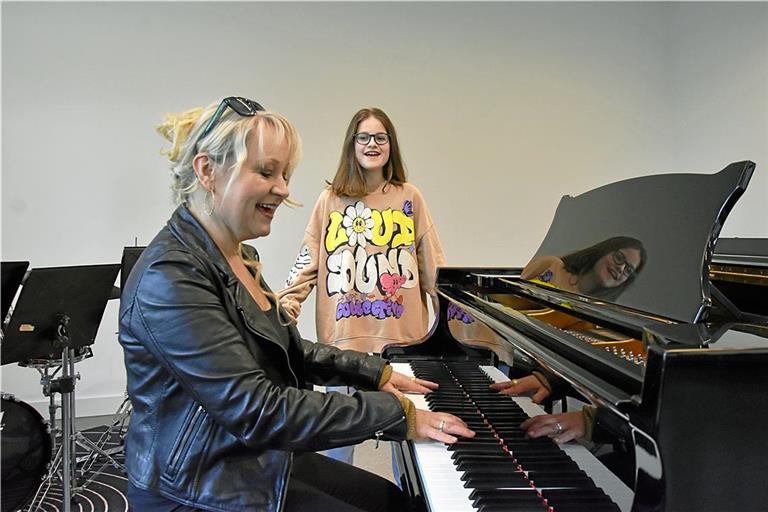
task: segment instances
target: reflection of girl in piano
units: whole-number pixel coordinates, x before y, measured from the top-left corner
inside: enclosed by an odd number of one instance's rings
[[[573,252],[562,257],[552,256],[543,256],[535,258],[521,272],[521,278],[549,284],[567,291],[609,300],[616,299],[635,280],[647,261],[647,254],[641,242],[633,237],[617,236],[605,240],[587,248]]]

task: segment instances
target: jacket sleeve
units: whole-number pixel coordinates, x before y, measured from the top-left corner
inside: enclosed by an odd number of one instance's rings
[[[201,405],[214,422],[251,447],[291,450],[316,450],[363,441],[381,430],[389,437],[403,438],[406,431],[405,416],[399,400],[389,393],[363,392],[350,396],[334,393],[325,394],[276,384],[267,375],[277,362],[267,357],[270,340],[261,338],[249,348],[238,329],[229,316],[219,295],[227,292],[216,287],[208,272],[216,272],[191,254],[174,251],[164,255],[148,266],[141,279],[132,306],[124,312],[122,324],[129,326],[129,331],[193,399]]]
[[[362,389],[377,390],[380,382],[382,373],[388,362],[379,357],[352,350],[342,350],[330,345],[315,343],[302,339],[301,341],[305,359],[307,377],[313,384],[324,385],[352,385]]]

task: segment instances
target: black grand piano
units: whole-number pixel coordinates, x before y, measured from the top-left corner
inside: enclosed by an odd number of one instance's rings
[[[603,511],[768,511],[768,345],[768,239],[718,239],[722,224],[748,185],[755,166],[747,161],[732,164],[716,174],[663,174],[625,180],[561,200],[547,236],[526,268],[441,268],[438,273],[440,313],[432,334],[420,345],[388,349],[384,354],[402,371],[439,381],[442,387],[423,401],[431,408],[460,414],[478,433],[477,438],[449,448],[434,442],[406,442],[394,444],[403,486],[422,500],[425,509],[437,512],[480,510]],[[526,417],[544,412],[525,399],[503,397],[487,391],[488,383],[508,378],[496,367],[506,362],[515,376],[539,369],[575,397],[598,408],[596,430],[628,449],[622,455],[634,470],[623,482],[579,443],[557,445],[548,439],[527,439],[518,426]],[[591,277],[574,269],[575,256],[617,237],[639,241],[643,259],[638,262],[638,252],[609,250],[600,287],[598,263],[593,262]],[[467,322],[482,334],[466,337]],[[538,260],[546,264],[524,279]],[[632,281],[616,290],[618,280]],[[456,329],[457,318],[466,322]]]

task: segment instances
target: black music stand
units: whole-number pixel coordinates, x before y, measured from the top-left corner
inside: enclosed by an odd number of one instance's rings
[[[81,349],[93,344],[105,307],[118,273],[119,264],[46,268],[38,268],[31,270],[22,288],[3,340],[2,364],[27,361],[40,358],[57,359],[65,345],[73,349]],[[62,334],[68,339],[65,343],[62,338]]]
[[[128,247],[124,247],[121,261],[120,280],[120,286],[121,292],[125,289],[125,285],[132,270],[145,248],[145,246],[138,246]]]
[[[12,261],[8,262],[2,261],[0,265],[0,323],[4,323],[9,311],[14,298],[19,287],[23,281],[29,262],[25,261]]]
[[[3,340],[2,365],[18,361],[21,365],[34,365],[37,359],[52,365],[61,365],[62,374],[59,378],[50,381],[48,392],[61,394],[62,422],[62,434],[61,453],[64,512],[70,512],[76,476],[75,443],[75,387],[77,378],[74,369],[76,351],[89,347],[94,343],[97,331],[119,270],[119,264],[32,269],[22,288]]]

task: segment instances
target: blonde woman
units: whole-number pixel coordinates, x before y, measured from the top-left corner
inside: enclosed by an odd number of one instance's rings
[[[396,373],[378,358],[304,341],[262,278],[256,250],[242,242],[270,234],[272,218],[289,195],[288,184],[300,157],[300,139],[291,122],[246,98],[230,97],[217,104],[168,117],[159,130],[170,142],[169,158],[178,206],[166,225],[144,251],[127,281],[121,306],[119,339],[124,349],[129,393],[134,410],[126,440],[126,462],[129,478],[128,498],[132,509],[144,512],[206,510],[217,511],[406,510],[407,499],[395,486],[377,476],[312,453],[370,438],[429,438],[449,443],[473,434],[460,419],[448,414],[417,410],[398,390],[414,390],[415,383]],[[351,397],[335,393],[325,394],[307,390],[309,384],[325,384],[332,376],[369,391]]]

